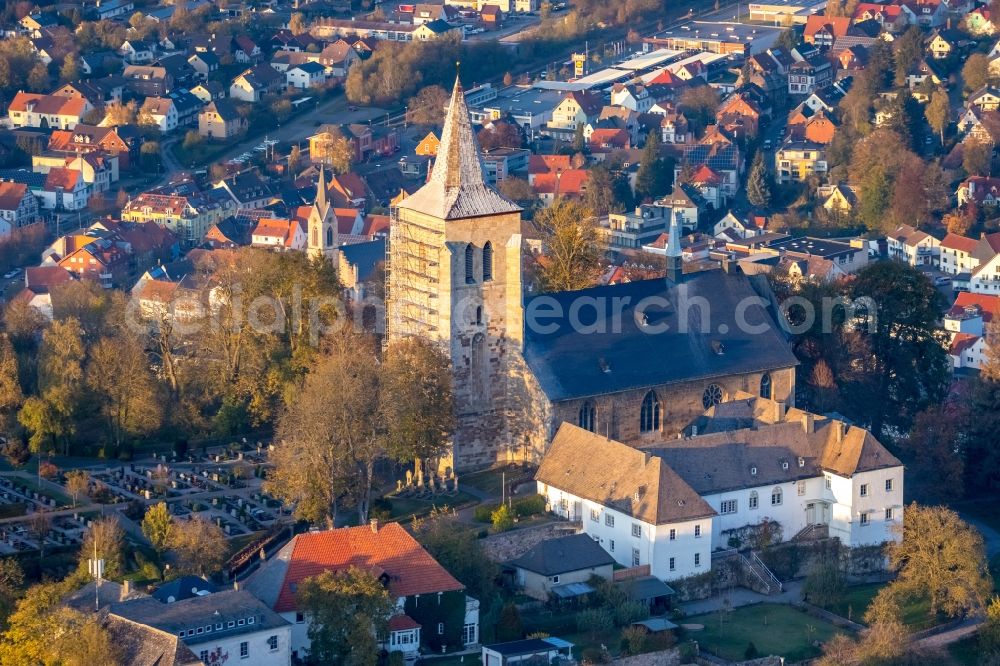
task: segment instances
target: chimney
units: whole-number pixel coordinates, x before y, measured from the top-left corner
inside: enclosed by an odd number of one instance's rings
[[[834,423],[835,432],[835,436],[837,444],[839,444],[843,442],[846,431],[846,425],[843,421],[835,420]]]
[[[805,412],[807,413],[803,413],[802,421],[803,429],[806,434],[810,434],[814,432],[814,415],[811,413]]]
[[[120,600],[125,601],[132,592],[132,580],[125,579],[121,589]]]
[[[372,518],[369,522],[370,527],[373,533],[378,533],[379,529],[379,523],[378,519]]]

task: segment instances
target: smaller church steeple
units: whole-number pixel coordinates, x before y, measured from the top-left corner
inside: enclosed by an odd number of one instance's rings
[[[666,251],[666,278],[675,284],[679,284],[683,279],[683,262],[680,243],[680,239],[683,233],[681,222],[681,211],[675,211],[670,224],[669,235]]]
[[[329,203],[327,196],[327,187],[324,168],[321,164],[317,185],[317,189],[313,205],[309,211],[307,225],[308,251],[310,256],[328,258],[332,257],[337,245],[337,231],[332,208]]]
[[[325,176],[325,170],[323,165],[321,165],[317,185],[317,190],[315,200],[315,204],[322,214],[325,214],[325,210],[328,206],[327,197],[327,188]]]

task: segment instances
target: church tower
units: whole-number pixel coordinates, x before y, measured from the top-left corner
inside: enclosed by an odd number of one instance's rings
[[[321,165],[315,200],[310,210],[307,222],[308,250],[309,257],[320,257],[333,260],[338,243],[336,222],[334,212],[327,199],[327,188],[324,169]]]
[[[507,426],[509,368],[513,358],[519,358],[523,336],[521,254],[521,209],[487,184],[477,142],[460,82],[456,80],[446,117],[437,156],[427,183],[392,210],[387,288],[387,338],[389,343],[413,335],[438,342],[451,354],[457,422],[450,459],[439,466],[460,469],[479,468],[507,458],[510,437]]]

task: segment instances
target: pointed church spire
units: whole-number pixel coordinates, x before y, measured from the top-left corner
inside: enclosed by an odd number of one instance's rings
[[[443,219],[456,219],[521,211],[518,206],[505,198],[487,184],[475,132],[473,127],[460,81],[457,77],[449,103],[437,153],[428,181],[420,190],[400,203],[399,207],[414,210]]]
[[[327,206],[327,190],[324,166],[321,164],[320,169],[319,178],[317,184],[317,190],[315,200],[316,205],[322,210]]]
[[[683,233],[681,223],[681,216],[682,214],[679,210],[674,212],[671,222],[669,232],[668,243],[666,249],[666,277],[675,284],[680,282],[683,278],[683,262],[680,244],[680,238]]]

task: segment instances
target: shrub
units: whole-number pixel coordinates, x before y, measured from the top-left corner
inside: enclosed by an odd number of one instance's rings
[[[516,605],[512,604],[506,604],[500,612],[496,627],[496,637],[497,641],[503,642],[515,640],[519,640],[523,634],[522,620]]]
[[[630,625],[634,622],[647,619],[649,615],[649,610],[646,604],[636,601],[626,601],[617,605],[614,610],[614,621],[616,625],[624,627]]]
[[[839,568],[837,561],[832,558],[824,558],[813,567],[803,585],[804,600],[822,607],[829,607],[834,605],[842,599],[845,592],[845,583],[843,575]]]
[[[514,518],[513,513],[506,505],[502,505],[495,510],[491,515],[491,519],[494,530],[498,532],[507,531],[513,527]]]
[[[545,511],[545,506],[546,502],[544,497],[538,494],[521,498],[513,502],[513,506],[515,513],[518,517],[528,517],[536,515],[542,515]]]
[[[594,636],[600,633],[610,631],[613,627],[614,623],[612,614],[609,610],[601,608],[594,608],[581,611],[576,618],[577,631],[588,633]]]
[[[688,642],[680,645],[679,652],[681,664],[694,663],[698,656],[698,651],[697,644],[693,642]]]
[[[627,626],[622,631],[622,651],[629,655],[635,655],[643,653],[647,650],[647,632],[645,628],[641,626]]]
[[[747,646],[744,653],[744,658],[747,660],[752,660],[758,658],[759,654],[758,650],[752,640]]]
[[[492,513],[500,506],[497,504],[480,504],[474,508],[474,512],[473,514],[474,518],[477,522],[486,523],[492,522]]]
[[[646,647],[647,651],[663,651],[674,647],[677,643],[677,638],[673,631],[661,631],[656,633],[647,635],[646,640]]]
[[[598,647],[587,647],[582,651],[581,662],[584,666],[609,663],[611,661],[610,656],[606,651]]]

